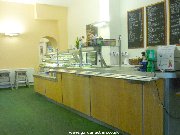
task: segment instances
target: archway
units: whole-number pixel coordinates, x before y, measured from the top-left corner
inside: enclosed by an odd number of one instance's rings
[[[54,38],[49,36],[45,36],[41,38],[39,44],[39,63],[41,64],[43,61],[43,57],[46,55],[50,54],[55,53],[57,48],[58,48],[57,44],[57,40]]]

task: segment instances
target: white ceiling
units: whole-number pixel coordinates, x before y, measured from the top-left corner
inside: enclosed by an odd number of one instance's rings
[[[65,6],[69,6],[72,0],[0,0],[1,1],[14,2],[18,3],[33,4],[37,3],[44,4],[52,5]]]

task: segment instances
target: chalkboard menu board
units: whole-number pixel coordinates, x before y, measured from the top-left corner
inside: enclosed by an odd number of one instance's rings
[[[180,0],[169,0],[170,18],[170,44],[176,44],[180,45]]]
[[[147,46],[148,46],[165,45],[166,43],[166,23],[165,19],[166,21],[165,14],[165,6],[164,2],[159,2],[161,3],[157,3],[153,5],[151,5],[146,7],[146,17],[147,21],[146,19],[147,27]]]
[[[143,48],[143,44],[144,40],[143,32],[144,26],[143,28],[144,22],[143,24],[144,20],[144,17],[143,19],[144,13],[143,15],[144,11],[143,13],[144,8],[139,8],[141,9],[138,9],[131,11],[128,12],[128,18],[127,16],[128,20],[128,46],[129,50],[131,48]]]

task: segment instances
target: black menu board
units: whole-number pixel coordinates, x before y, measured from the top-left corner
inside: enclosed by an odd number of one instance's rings
[[[147,21],[146,19],[147,29],[147,46],[148,46],[165,45],[166,43],[166,23],[165,19],[166,21],[165,14],[165,6],[164,2],[159,2],[161,3],[157,3],[153,5],[151,5],[146,7],[146,17]]]
[[[169,7],[170,11],[169,9],[170,15],[170,44],[175,44],[180,45],[180,0],[169,0]]]
[[[139,8],[141,9],[132,10],[134,11],[129,11],[127,16],[128,20],[128,46],[129,50],[131,48],[143,48],[143,44],[144,40],[143,32],[144,26],[143,28],[144,22],[143,24],[144,20],[144,17],[143,19],[144,13],[143,15],[144,11],[143,13],[144,8]]]

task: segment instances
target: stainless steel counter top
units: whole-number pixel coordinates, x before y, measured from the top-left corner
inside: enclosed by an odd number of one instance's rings
[[[53,81],[57,81],[57,78],[55,77],[43,74],[34,74],[33,76],[38,78],[42,78]]]
[[[160,78],[168,79],[173,78],[180,78],[180,71],[176,72],[159,72],[161,71],[151,73],[149,72],[141,72],[136,69],[138,68],[130,67],[118,67],[102,68],[96,67],[88,68],[70,67],[66,68],[60,67],[61,68],[51,69],[50,72],[63,73],[68,73],[85,76],[95,76],[112,78],[121,79],[131,80],[138,81],[147,82],[159,79]],[[40,74],[36,74],[36,76],[38,75],[45,78],[48,78],[47,74],[46,76]],[[54,76],[50,76],[49,74],[49,78],[53,80],[57,77]]]
[[[111,75],[114,74],[121,74],[130,75],[145,76],[150,77],[167,78],[180,78],[180,71],[172,72],[163,72],[157,71],[152,73],[150,72],[144,72],[136,71],[138,70],[132,67],[119,67],[103,68],[99,68],[95,67],[97,68],[63,68],[57,69],[54,71],[61,72],[74,73],[78,74],[87,75],[97,75],[99,72],[99,74],[110,73]]]

